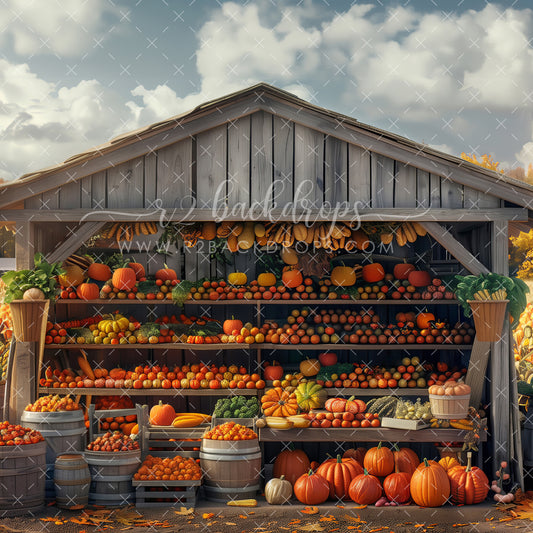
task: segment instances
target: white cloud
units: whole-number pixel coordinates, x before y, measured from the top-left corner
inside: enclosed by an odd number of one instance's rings
[[[119,9],[111,2],[104,0],[3,0],[0,4],[0,42],[12,39],[15,53],[26,56],[36,54],[58,54],[64,56],[74,56],[96,44],[105,35],[104,28],[104,16],[111,14],[116,18],[121,16]]]

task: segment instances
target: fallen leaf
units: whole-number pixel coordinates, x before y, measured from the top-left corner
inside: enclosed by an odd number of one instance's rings
[[[357,506],[353,506],[349,508],[356,509],[363,509],[367,508],[367,505],[361,505]],[[411,522],[408,523],[411,524]]]
[[[319,508],[315,506],[308,506],[301,510],[302,513],[307,514],[318,514],[319,512]]]
[[[174,510],[175,514],[180,515],[190,515],[194,513],[194,508],[191,508],[189,509],[185,507],[180,507],[180,510],[178,511]]]
[[[215,516],[214,513],[203,513],[202,518],[205,519],[209,519]]]
[[[336,520],[334,516],[330,514],[330,515],[323,516],[318,520],[322,521],[335,522]]]
[[[342,517],[346,520],[358,523],[366,524],[367,522],[362,520],[358,514],[356,517],[354,517],[350,515],[346,514]]]
[[[2,524],[0,526],[0,530],[3,531],[8,531],[14,533],[24,533],[24,530],[17,529],[11,528]]]
[[[225,525],[232,526],[238,525],[236,523],[230,522],[225,522]],[[257,527],[256,529],[258,529]]]
[[[310,523],[306,525],[300,526],[298,529],[302,531],[324,531],[324,527],[320,526],[320,524],[316,522],[314,523]]]
[[[240,514],[237,516],[242,519],[247,519],[248,517],[248,516]]]

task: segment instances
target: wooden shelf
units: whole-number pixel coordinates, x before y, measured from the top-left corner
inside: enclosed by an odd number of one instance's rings
[[[168,389],[154,388],[145,389],[123,388],[119,389],[113,388],[57,388],[39,387],[38,394],[83,395],[101,396],[114,395],[141,396],[231,396],[236,395],[255,396],[263,390],[257,389],[199,389],[181,388],[177,389],[173,388]]]
[[[248,344],[244,343],[222,343],[204,344],[170,343],[142,344],[138,343],[132,344],[49,344],[45,345],[45,349],[86,350],[103,350],[126,349],[133,350],[137,349],[176,350],[202,351],[217,350],[242,350],[255,349],[278,350],[302,350],[306,351],[313,350],[356,350],[360,351],[423,350],[433,351],[438,350],[470,350],[473,345],[437,344],[348,344],[343,343],[331,344],[283,344],[261,343]]]
[[[420,430],[404,430],[379,427],[381,428],[330,428],[326,429],[316,428],[277,430],[270,428],[259,428],[259,440],[263,442],[340,442],[344,441],[353,442],[378,442],[382,441],[395,442],[463,442],[468,432],[464,430],[452,429],[429,428]],[[481,442],[487,441],[487,435],[484,431],[481,436]]]
[[[325,388],[329,396],[334,397],[339,395],[350,396],[363,397],[384,396],[388,395],[395,396],[428,396],[428,388],[394,388],[396,389],[387,388],[383,389],[379,388]]]
[[[352,304],[371,305],[420,305],[424,307],[431,305],[458,305],[458,299],[443,300],[383,299],[315,299],[305,299],[255,300],[236,299],[232,300],[214,300],[202,299],[200,300],[188,300],[183,303],[187,305],[288,305],[295,304],[316,305],[320,304],[335,305],[348,305]],[[170,300],[161,300],[117,299],[119,298],[109,299],[81,300],[77,298],[75,299],[60,299],[56,300],[56,305],[69,305],[73,304],[84,305],[114,305],[118,304],[131,305],[176,305]]]

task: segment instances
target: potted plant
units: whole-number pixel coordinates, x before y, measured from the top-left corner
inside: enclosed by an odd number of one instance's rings
[[[57,276],[64,273],[60,263],[48,263],[39,252],[34,258],[34,268],[30,270],[9,271],[1,279],[5,285],[4,294],[4,302],[9,303],[13,320],[13,334],[18,341],[24,342],[39,341],[41,337],[42,322],[47,319],[50,300],[55,298],[57,294]]]
[[[466,316],[473,315],[476,328],[477,340],[494,342],[500,339],[507,306],[510,316],[510,321],[513,328],[518,325],[518,318],[527,305],[526,295],[530,290],[522,280],[493,273],[486,274],[463,276],[455,276],[458,283],[455,289],[456,297],[462,305]]]

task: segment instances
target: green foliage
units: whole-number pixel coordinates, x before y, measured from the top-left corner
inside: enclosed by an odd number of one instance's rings
[[[140,326],[139,331],[142,335],[146,337],[155,336],[159,336],[160,334],[160,328],[159,324],[155,323],[148,322]]]
[[[194,285],[194,283],[186,280],[182,280],[182,281],[174,286],[172,290],[172,301],[180,307],[184,306],[182,305],[187,299],[191,289]]]
[[[42,254],[38,253],[34,257],[34,261],[35,267],[31,270],[10,271],[1,278],[6,286],[4,301],[8,303],[14,300],[21,299],[25,291],[31,288],[39,288],[44,294],[46,299],[54,299],[57,295],[57,276],[64,273],[60,263],[48,263]]]
[[[455,276],[457,283],[454,291],[463,308],[465,315],[470,316],[472,311],[467,301],[476,299],[476,294],[481,291],[486,292],[490,295],[502,290],[506,292],[506,297],[509,301],[508,310],[513,319],[512,324],[513,329],[518,325],[518,318],[527,305],[527,299],[526,294],[529,293],[529,288],[522,280],[512,277],[508,277],[493,273],[477,275],[464,276]]]
[[[244,396],[234,396],[230,398],[219,399],[215,405],[214,416],[218,418],[252,418],[258,415],[260,410],[260,405],[257,397],[253,396],[248,398]]]

